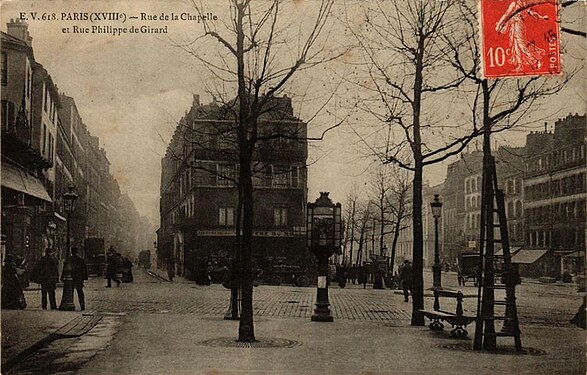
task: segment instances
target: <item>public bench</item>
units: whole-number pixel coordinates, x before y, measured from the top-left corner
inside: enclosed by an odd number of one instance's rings
[[[424,309],[418,310],[431,320],[429,327],[432,330],[444,330],[444,324],[440,321],[444,321],[450,324],[453,328],[450,333],[451,336],[458,337],[466,337],[468,334],[466,326],[477,319],[472,316],[465,316],[463,313],[463,309],[462,304],[463,296],[462,292],[458,291],[434,290],[434,301],[433,310],[428,310]],[[441,310],[440,303],[440,297],[455,298],[457,302],[456,311],[455,313]]]

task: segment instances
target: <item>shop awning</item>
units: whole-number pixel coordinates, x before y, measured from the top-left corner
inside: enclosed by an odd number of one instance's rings
[[[510,248],[510,255],[514,255],[523,247],[519,246],[514,246]],[[495,252],[495,255],[503,255],[503,249],[500,249]]]
[[[545,255],[549,251],[546,249],[538,249],[534,250],[528,249],[521,249],[513,256],[511,262],[519,264],[531,264],[535,262]]]
[[[566,255],[563,255],[564,258],[578,258],[585,257],[585,252],[583,251],[576,251]]]
[[[2,162],[1,165],[1,186],[24,193],[37,198],[50,202],[53,202],[42,183],[39,179],[7,163]]]

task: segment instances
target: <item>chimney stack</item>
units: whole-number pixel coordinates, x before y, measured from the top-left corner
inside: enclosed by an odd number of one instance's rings
[[[10,19],[10,21],[7,25],[7,30],[8,34],[12,36],[22,40],[30,47],[32,47],[32,38],[28,31],[28,24],[24,20],[18,19]]]

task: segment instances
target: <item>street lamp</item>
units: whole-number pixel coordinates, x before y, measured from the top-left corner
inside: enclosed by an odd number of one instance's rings
[[[439,255],[439,244],[438,223],[441,216],[441,211],[443,203],[439,199],[439,195],[435,193],[434,200],[430,203],[435,223],[435,242],[434,255],[433,276],[433,289],[442,289],[441,282],[441,267]]]
[[[75,311],[75,306],[73,300],[73,285],[71,261],[71,248],[70,243],[71,239],[70,230],[71,216],[75,209],[78,196],[74,191],[74,187],[69,185],[68,190],[63,196],[63,201],[64,211],[66,212],[67,220],[66,257],[62,273],[63,287],[63,291],[61,303],[59,308],[60,310]]]
[[[307,204],[307,245],[310,251],[317,257],[318,267],[316,307],[311,318],[311,321],[332,322],[333,318],[329,309],[328,288],[327,280],[328,276],[328,258],[335,253],[340,254],[340,249],[342,237],[341,207],[340,203],[334,204],[328,196],[329,192],[321,192],[319,198],[313,203]]]

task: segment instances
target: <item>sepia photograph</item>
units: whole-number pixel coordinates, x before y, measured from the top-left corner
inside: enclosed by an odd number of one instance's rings
[[[587,353],[585,255],[587,244],[587,1],[580,0],[0,0],[1,105],[1,313],[1,374],[53,375],[248,374],[304,375],[447,374],[585,374]]]

